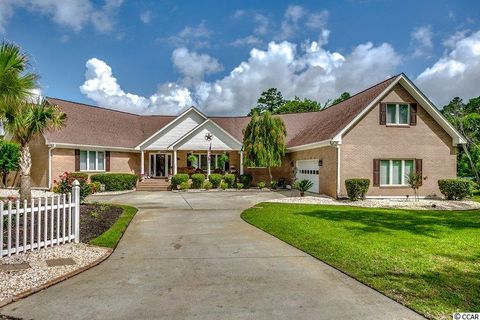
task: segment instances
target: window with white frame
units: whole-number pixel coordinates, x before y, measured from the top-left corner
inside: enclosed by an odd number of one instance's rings
[[[408,177],[414,170],[414,160],[380,160],[380,185],[384,185],[386,186],[390,185],[395,186],[403,186],[408,184]]]
[[[408,125],[409,123],[409,112],[410,114],[409,105],[407,104],[387,104],[386,110],[387,114],[386,119],[386,123],[389,125]]]
[[[186,164],[190,165],[195,168],[199,168],[203,170],[207,170],[208,155],[206,154],[201,154],[193,153],[195,154],[191,154],[197,159],[191,163],[189,159]],[[210,166],[211,164],[211,169],[218,169],[227,170],[225,169],[229,167],[229,161],[226,161],[223,166],[225,167],[221,168],[220,167],[220,163],[219,159],[221,156],[221,154],[211,154],[211,159]]]
[[[80,170],[83,171],[105,171],[105,152],[103,151],[81,150],[80,151]]]

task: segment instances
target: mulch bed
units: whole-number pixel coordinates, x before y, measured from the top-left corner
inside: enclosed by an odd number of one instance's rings
[[[122,213],[123,209],[119,207],[102,204],[85,204],[80,206],[80,241],[86,243],[90,240],[97,237],[110,228]],[[24,227],[23,215],[20,215],[19,224],[19,245],[23,246],[23,233]],[[30,236],[31,224],[30,215],[29,213],[26,226],[27,232],[27,244],[30,244]],[[15,239],[16,217],[12,215],[12,244],[15,244]],[[4,217],[4,250],[7,246],[7,217]],[[47,239],[50,239],[50,229],[51,217],[49,212],[47,215],[47,224],[48,226]],[[56,230],[57,222],[56,213],[53,220],[54,232],[54,236],[56,236]],[[44,222],[42,214],[41,233],[42,241],[44,236]],[[62,234],[63,215],[61,213],[60,218],[60,234]],[[37,222],[35,222],[35,238],[37,238]],[[66,233],[68,230],[66,226]]]
[[[81,205],[80,212],[80,241],[85,243],[92,239],[97,237],[110,228],[116,221],[122,213],[123,209],[119,207],[103,204],[85,204]]]

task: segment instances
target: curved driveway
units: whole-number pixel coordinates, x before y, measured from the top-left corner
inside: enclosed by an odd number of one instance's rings
[[[156,192],[136,192],[117,196],[102,196],[95,199],[99,201],[129,204],[140,208],[115,252],[102,264],[68,280],[1,309],[0,313],[30,319],[257,319],[422,319],[417,314],[323,263],[244,222],[239,216],[242,210],[262,201],[283,196],[277,193],[234,192],[186,193]]]

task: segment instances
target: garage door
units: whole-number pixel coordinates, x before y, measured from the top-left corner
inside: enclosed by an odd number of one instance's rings
[[[297,180],[301,180],[305,179],[310,180],[313,184],[312,188],[309,190],[310,192],[319,193],[319,165],[318,167],[319,159],[314,159],[312,160],[298,160],[296,163],[296,169],[297,167],[296,176]]]

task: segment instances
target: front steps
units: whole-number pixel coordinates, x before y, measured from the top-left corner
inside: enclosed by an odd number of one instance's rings
[[[166,191],[170,190],[170,183],[167,179],[163,178],[151,178],[149,179],[145,179],[141,181],[138,182],[136,188],[137,191]]]

